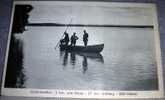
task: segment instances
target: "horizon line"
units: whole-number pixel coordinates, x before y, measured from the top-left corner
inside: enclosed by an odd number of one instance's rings
[[[65,26],[72,27],[116,27],[131,28],[152,28],[155,26],[153,25],[118,25],[104,24],[101,25],[97,24],[67,24],[53,23],[29,23],[25,26],[35,26],[33,27],[37,26],[35,27],[39,26],[43,27],[41,26],[48,26],[63,27],[67,27]]]

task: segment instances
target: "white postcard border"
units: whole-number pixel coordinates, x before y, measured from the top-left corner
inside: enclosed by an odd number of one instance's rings
[[[16,96],[35,97],[58,97],[77,98],[112,98],[116,99],[123,98],[163,98],[164,96],[163,78],[162,65],[161,55],[160,42],[159,34],[157,12],[156,7],[154,4],[148,3],[150,4],[140,3],[122,3],[98,2],[93,2],[71,1],[15,1],[13,4],[12,14],[11,19],[10,28],[9,32],[8,41],[6,53],[5,64],[3,73],[3,77],[1,90],[1,95],[8,96]],[[82,6],[86,5],[91,6],[96,6],[115,7],[135,7],[146,8],[150,8],[152,9],[154,13],[153,12],[154,20],[153,18],[154,24],[154,31],[155,41],[155,45],[156,51],[155,49],[156,54],[157,66],[158,79],[159,85],[159,90],[157,91],[110,91],[96,90],[98,91],[90,90],[66,90],[46,89],[29,89],[23,88],[25,89],[15,88],[6,88],[4,87],[6,72],[7,63],[9,48],[11,34],[12,26],[13,21],[15,4],[30,4],[33,3],[33,5],[43,4],[46,5],[67,5],[65,6],[72,5]]]

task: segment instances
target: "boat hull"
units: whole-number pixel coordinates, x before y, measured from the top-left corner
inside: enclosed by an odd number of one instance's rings
[[[97,45],[91,45],[84,47],[86,46],[72,46],[68,45],[70,46],[60,45],[60,50],[62,51],[66,50],[71,52],[75,51],[73,52],[86,52],[99,53],[103,50],[104,46],[104,44],[101,44]]]

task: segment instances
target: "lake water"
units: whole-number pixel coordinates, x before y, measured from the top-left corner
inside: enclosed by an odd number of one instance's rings
[[[66,27],[27,27],[27,31],[22,34],[16,34],[14,38],[22,40],[23,44],[23,62],[22,66],[23,68],[22,72],[24,76],[24,81],[22,85],[26,88],[49,89],[73,89],[90,90],[88,89],[97,90],[154,90],[158,89],[157,76],[157,70],[155,57],[154,50],[154,34],[152,28],[97,28],[73,27],[68,29],[68,32],[71,37],[73,32],[77,32],[79,39],[77,42],[77,45],[83,45],[82,38],[83,33],[83,29],[86,29],[89,34],[89,45],[104,43],[104,47],[103,51],[99,54],[81,54],[64,52],[60,52],[59,48],[55,49],[55,47]],[[17,78],[17,82],[15,85],[19,84],[19,78]]]

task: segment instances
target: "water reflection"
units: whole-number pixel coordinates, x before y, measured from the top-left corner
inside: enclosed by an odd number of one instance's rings
[[[16,88],[25,88],[24,84],[26,80],[26,77],[24,73],[25,73],[23,65],[23,61],[24,57],[23,52],[23,41],[21,39],[17,39],[13,34],[11,37],[10,46],[9,55],[8,57],[7,70],[5,82],[5,87]]]
[[[85,57],[84,55],[82,64],[83,68],[83,72],[85,75],[85,71],[86,72],[88,68],[88,64],[87,57]]]
[[[76,56],[75,52],[71,52],[70,55],[70,62],[74,67],[76,63]]]
[[[68,64],[68,58],[70,54],[70,63],[73,67],[74,70],[76,63],[77,62],[79,61],[76,59],[77,56],[82,57],[82,63],[81,61],[82,65],[81,63],[82,67],[82,73],[85,74],[88,69],[88,59],[89,59],[96,62],[103,63],[104,63],[104,61],[103,56],[99,53],[86,53],[80,52],[82,53],[78,52],[80,53],[77,52],[74,52],[60,51],[60,58],[61,58],[63,62],[62,61],[63,69],[65,69],[65,68]]]
[[[64,52],[60,52],[60,59],[61,57],[63,61],[62,66],[63,64],[63,70],[65,70],[65,68],[68,64],[68,52],[66,51]]]
[[[68,63],[68,54],[67,50],[64,54],[63,64],[65,67]]]
[[[77,54],[77,55],[88,58],[92,60],[97,62],[104,63],[104,61],[103,56],[99,53],[88,53],[80,52],[78,53]]]

